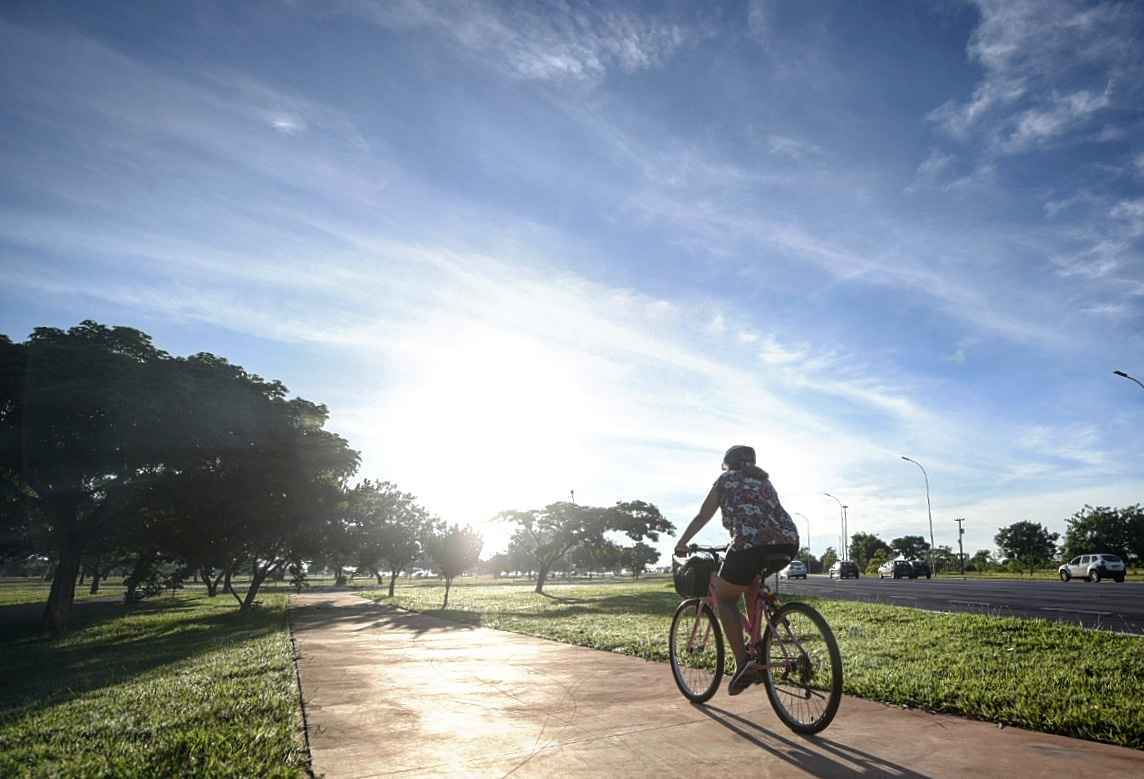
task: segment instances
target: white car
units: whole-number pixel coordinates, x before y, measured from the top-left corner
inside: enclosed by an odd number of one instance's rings
[[[1098,582],[1103,578],[1113,578],[1117,583],[1125,581],[1126,569],[1124,563],[1118,556],[1110,554],[1093,554],[1080,556],[1059,567],[1058,571],[1061,580],[1066,582],[1073,578],[1082,578],[1090,582]]]
[[[799,578],[803,579],[807,579],[807,567],[801,560],[792,560],[789,565],[779,572],[780,578],[787,579]]]

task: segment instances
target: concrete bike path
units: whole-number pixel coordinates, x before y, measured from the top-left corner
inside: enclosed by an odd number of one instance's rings
[[[678,693],[667,665],[491,629],[471,627],[374,603],[345,592],[291,596],[291,621],[298,648],[302,691],[315,775],[329,777],[372,777],[392,774],[470,776],[676,776],[717,775],[851,777],[916,777],[1109,775],[1144,776],[1144,752],[892,707],[846,696],[832,725],[820,736],[805,739],[791,732],[776,718],[760,686],[732,699],[723,689],[705,706],[692,706]]]

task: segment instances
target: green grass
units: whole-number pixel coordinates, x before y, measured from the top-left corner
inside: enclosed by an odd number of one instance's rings
[[[159,597],[132,607],[110,602],[82,604],[75,611],[72,631],[59,639],[40,638],[33,627],[0,623],[0,776],[298,776],[305,764],[297,686],[287,626],[285,595],[268,594],[253,612],[240,615],[232,598],[219,596],[212,600],[198,593]],[[17,607],[0,608],[0,621]]]
[[[843,656],[845,692],[865,698],[1143,749],[1144,739],[1144,638],[1092,631],[1056,622],[965,614],[942,614],[895,606],[807,598],[825,615],[837,636]],[[528,584],[454,583],[448,611],[439,611],[445,588],[438,582],[400,582],[392,602],[404,608],[435,613],[449,619],[667,662],[667,637],[671,616],[679,601],[668,581],[661,580],[593,585],[548,585],[545,596],[535,595]],[[365,591],[363,596],[390,603],[383,591]]]
[[[52,583],[32,578],[0,578],[0,606],[31,604],[46,604]],[[91,596],[89,584],[77,585],[75,592],[75,602],[93,600],[109,600],[122,599],[124,591],[121,578],[117,578],[101,583],[100,593]]]

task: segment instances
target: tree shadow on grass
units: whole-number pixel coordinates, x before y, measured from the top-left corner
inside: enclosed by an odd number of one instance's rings
[[[259,638],[285,628],[285,615],[282,609],[257,607],[244,614],[236,609],[203,611],[202,604],[186,599],[159,598],[138,604],[94,603],[75,609],[69,634],[59,637],[44,637],[36,624],[13,630],[6,627],[0,637],[0,723],[10,726],[45,709],[102,688],[127,682],[158,668],[180,662],[213,650]],[[156,619],[129,619],[149,615]]]
[[[454,610],[412,611],[364,598],[353,604],[338,604],[332,598],[327,601],[312,602],[301,605],[292,604],[290,610],[290,621],[295,634],[301,636],[310,631],[348,623],[366,623],[353,628],[354,633],[374,629],[397,628],[410,631],[417,637],[431,632],[470,628],[481,624],[481,617],[479,613]]]
[[[886,776],[908,779],[925,779],[925,775],[870,753],[830,740],[820,735],[800,737],[801,743],[776,733],[732,712],[711,705],[696,705],[695,709],[738,736],[788,764],[818,777],[853,777]]]

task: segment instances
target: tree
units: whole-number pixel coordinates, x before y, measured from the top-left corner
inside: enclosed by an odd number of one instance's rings
[[[1138,504],[1119,509],[1107,507],[1094,507],[1087,505],[1066,521],[1067,527],[1062,547],[1062,554],[1065,559],[1071,559],[1079,555],[1097,553],[1117,554],[1127,563],[1134,560],[1138,566],[1144,559],[1144,509]]]
[[[638,542],[634,546],[623,548],[623,565],[632,572],[634,578],[638,579],[648,566],[659,560],[660,554],[658,550],[642,542]]]
[[[1006,557],[1017,562],[1031,574],[1038,567],[1053,559],[1055,547],[1059,534],[1050,532],[1040,524],[1027,521],[1021,521],[999,530],[995,537],[995,543]]]
[[[890,543],[891,548],[901,557],[909,560],[918,559],[924,556],[930,548],[929,543],[921,536],[906,536],[893,539]]]
[[[482,544],[481,536],[473,528],[454,525],[448,527],[441,533],[432,537],[429,544],[429,549],[435,568],[445,579],[446,588],[442,609],[447,608],[450,590],[454,578],[477,564]]]
[[[424,540],[436,530],[436,523],[412,494],[402,491],[393,483],[386,481],[375,482],[366,479],[349,492],[347,506],[358,566],[372,572],[381,583],[381,571],[389,571],[389,597],[394,597],[396,578],[404,571],[410,570],[415,561],[425,553]]]
[[[881,565],[891,559],[893,551],[889,546],[877,550],[869,560],[866,565],[864,571],[870,575],[877,575]]]
[[[985,549],[976,551],[970,558],[967,563],[966,569],[969,571],[987,571],[997,567],[1000,563],[995,559],[991,550]]]
[[[544,584],[551,570],[567,553],[580,544],[603,543],[605,533],[611,531],[623,533],[634,541],[650,540],[658,541],[659,533],[672,531],[675,527],[660,514],[659,510],[652,504],[641,501],[620,502],[611,507],[582,506],[567,502],[553,503],[542,509],[523,511],[505,511],[498,515],[498,519],[516,524],[519,528],[512,538],[519,550],[525,551],[536,561],[537,581],[535,592],[542,593]]]
[[[860,570],[865,570],[875,554],[881,551],[887,554],[892,551],[890,546],[875,534],[861,532],[851,535],[850,552],[850,557],[858,566]]]
[[[821,563],[823,570],[829,571],[829,570],[838,559],[837,551],[832,547],[827,547],[821,558]]]
[[[0,342],[0,477],[25,497],[30,515],[39,519],[56,568],[44,614],[44,626],[57,633],[65,627],[74,598],[74,590],[85,548],[113,522],[112,499],[134,480],[147,477],[179,452],[171,443],[174,419],[168,355],[155,348],[146,334],[127,327],[110,328],[89,320],[65,332],[55,328],[36,328],[26,342],[17,345],[5,337]]]

